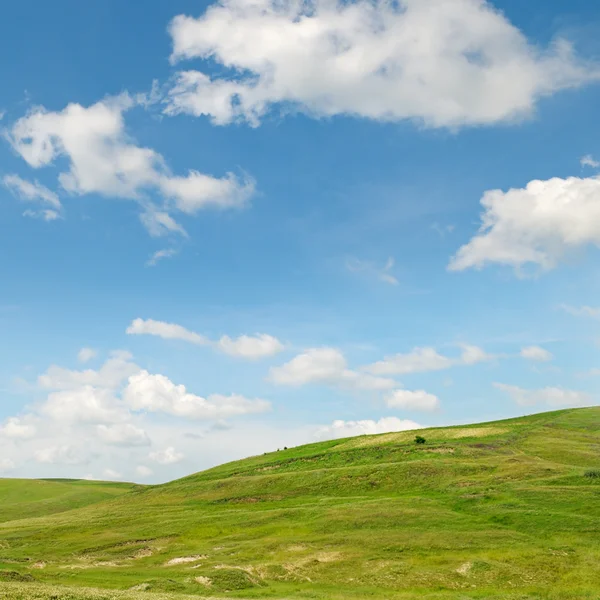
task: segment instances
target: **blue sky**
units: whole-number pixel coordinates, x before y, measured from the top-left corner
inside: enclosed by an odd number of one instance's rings
[[[0,144],[0,278],[0,468],[4,476],[62,476],[161,481],[245,455],[330,437],[499,418],[598,402],[600,191],[600,141],[597,110],[600,98],[600,8],[582,0],[569,3],[459,0],[406,0],[391,8],[381,4],[316,2],[302,15],[292,3],[275,8],[269,1],[232,0],[222,4],[148,1],[143,8],[115,1],[53,4],[31,0],[5,6],[0,38],[6,60],[0,66],[3,140]]]

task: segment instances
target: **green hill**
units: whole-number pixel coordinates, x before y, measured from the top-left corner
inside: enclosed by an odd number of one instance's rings
[[[125,488],[114,484],[0,481],[0,588],[0,598],[86,599],[212,597],[333,599],[359,598],[412,599],[599,599],[600,590],[600,407],[559,411],[485,424],[421,430],[426,444],[414,444],[415,432],[392,433],[313,444],[234,462],[163,485]],[[43,497],[37,487],[64,485],[71,491]],[[15,509],[20,494],[27,494],[27,503],[22,511]],[[103,501],[91,500],[93,492],[116,495]],[[88,490],[90,501],[84,501],[79,490]],[[65,511],[71,496],[74,509]]]

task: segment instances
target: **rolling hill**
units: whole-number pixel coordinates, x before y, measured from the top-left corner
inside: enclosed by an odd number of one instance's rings
[[[414,444],[415,432],[401,432],[323,442],[241,460],[158,486],[80,482],[0,480],[0,598],[69,599],[166,598],[205,597],[336,599],[348,598],[423,599],[599,599],[600,591],[600,407],[558,411],[484,424],[420,430],[427,443]]]

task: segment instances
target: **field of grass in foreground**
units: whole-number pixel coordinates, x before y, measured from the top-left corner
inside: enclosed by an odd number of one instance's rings
[[[428,443],[416,446],[413,431],[319,443],[238,461],[159,486],[100,484],[97,489],[115,496],[85,501],[76,493],[71,508],[61,495],[50,497],[46,514],[32,491],[28,501],[37,508],[31,512],[15,510],[15,498],[40,482],[0,480],[0,599],[109,600],[146,598],[150,600],[202,597],[340,599],[345,598],[511,600],[579,600],[600,598],[600,475],[600,439],[600,407],[560,411],[492,423],[420,431]]]

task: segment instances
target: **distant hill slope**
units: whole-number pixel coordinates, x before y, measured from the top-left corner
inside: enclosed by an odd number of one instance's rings
[[[86,506],[116,497],[131,490],[136,484],[79,480],[52,479],[40,480],[12,479],[0,479],[0,523],[13,520],[49,515]]]
[[[0,524],[0,579],[14,581],[0,586],[0,598],[25,598],[29,584],[32,598],[62,598],[55,589],[44,596],[42,583],[135,590],[118,598],[152,597],[152,591],[223,597],[321,598],[450,599],[600,599],[600,407],[559,411],[486,424],[419,430],[427,443],[414,444],[415,431],[328,441],[237,461],[160,486],[135,487],[113,499],[68,511]],[[65,598],[112,597],[71,591]],[[0,515],[4,507],[0,492]]]

